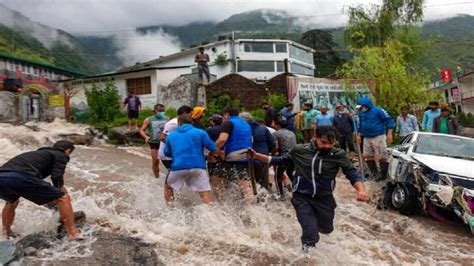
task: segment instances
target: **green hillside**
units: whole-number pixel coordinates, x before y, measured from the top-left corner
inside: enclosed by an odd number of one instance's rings
[[[41,42],[34,38],[26,34],[14,31],[0,23],[0,52],[6,54],[10,54],[22,58],[46,64],[54,64],[54,58],[50,52],[50,51],[45,48]]]
[[[79,47],[76,45],[64,44],[58,41],[52,44],[52,48],[48,49],[38,40],[30,35],[16,30],[15,31],[1,24],[0,25],[0,52],[6,54],[32,61],[64,68],[86,74],[91,73],[96,73],[102,71],[101,62],[94,58],[86,48]],[[64,35],[68,35],[66,32],[60,32]],[[75,37],[69,35],[71,39]]]

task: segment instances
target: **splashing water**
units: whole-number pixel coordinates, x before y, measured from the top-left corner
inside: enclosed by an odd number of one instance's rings
[[[92,147],[77,146],[67,169],[65,184],[71,194],[74,209],[86,211],[88,223],[92,224],[94,231],[103,230],[140,238],[156,246],[156,251],[161,260],[169,264],[374,264],[471,264],[474,259],[472,248],[474,241],[464,227],[442,224],[423,217],[406,217],[392,211],[380,211],[372,204],[356,202],[354,190],[344,178],[339,178],[335,194],[337,205],[334,231],[331,235],[323,235],[317,248],[305,254],[301,250],[300,238],[301,230],[290,202],[275,201],[270,197],[255,205],[243,205],[232,198],[212,207],[203,206],[196,195],[186,190],[178,192],[175,207],[167,207],[163,199],[164,169],[158,180],[152,175],[148,149],[141,147],[116,148],[109,145],[100,144]],[[23,126],[0,125],[0,164],[17,154],[52,142],[58,133],[83,133],[86,127],[68,124],[63,121],[56,121],[50,124],[38,124],[39,131],[35,132]],[[22,235],[47,230],[56,230],[58,215],[43,207],[21,200],[13,229]],[[59,240],[49,249],[41,251],[39,258],[43,260],[58,261],[65,258],[90,256],[93,238],[81,244]],[[376,193],[380,188],[374,184],[367,183],[369,193]]]

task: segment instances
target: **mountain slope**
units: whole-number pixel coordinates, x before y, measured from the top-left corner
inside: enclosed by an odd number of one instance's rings
[[[80,72],[87,73],[94,73],[102,71],[102,64],[78,39],[64,31],[49,27],[33,21],[23,15],[0,4],[0,43],[5,44],[0,47],[2,52],[19,57],[70,69]]]

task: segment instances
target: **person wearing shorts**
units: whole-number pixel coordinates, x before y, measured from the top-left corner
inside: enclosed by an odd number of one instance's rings
[[[58,141],[51,147],[44,147],[37,150],[24,153],[13,158],[0,167],[0,198],[6,201],[2,214],[3,232],[9,237],[14,237],[17,235],[11,229],[15,216],[15,211],[19,203],[19,198],[22,197],[38,205],[41,205],[52,202],[56,203],[66,228],[69,240],[77,237],[79,233],[74,224],[73,211],[70,198],[64,186],[63,175],[70,156],[74,149],[73,143],[66,141]],[[43,180],[50,175],[53,185]]]
[[[374,105],[369,98],[362,97],[357,102],[357,107],[360,111],[359,120],[359,127],[357,139],[358,144],[360,144],[362,136],[364,138],[363,149],[363,155],[370,170],[371,174],[370,178],[376,181],[384,180],[387,176],[389,163],[388,162],[387,145],[392,143],[393,137],[394,119],[383,109]],[[377,161],[380,166],[380,172],[377,166]]]
[[[159,178],[159,164],[158,151],[160,147],[160,138],[164,130],[164,127],[168,120],[165,114],[165,108],[163,104],[156,104],[154,107],[154,115],[151,116],[145,119],[141,128],[139,132],[149,146],[150,148],[150,155],[152,159],[152,170],[155,178]]]
[[[141,102],[139,97],[135,95],[133,91],[129,91],[128,95],[125,99],[123,104],[126,106],[128,114],[128,130],[131,131],[132,129],[132,124],[134,127],[134,129],[137,129],[137,120],[139,116],[139,112],[141,108]]]
[[[198,129],[192,126],[192,118],[189,113],[178,115],[178,128],[166,138],[164,153],[165,156],[173,158],[170,171],[165,184],[166,188],[165,194],[167,203],[170,204],[174,199],[174,191],[179,191],[185,183],[192,191],[198,192],[203,202],[208,205],[212,204],[211,187],[209,177],[206,170],[206,164],[204,154],[204,149],[209,150],[211,155],[217,151],[217,147],[204,130]]]
[[[222,174],[219,177],[226,181],[234,182],[238,185],[243,197],[244,202],[251,203],[255,201],[255,197],[253,196],[248,166],[247,149],[252,148],[252,130],[250,125],[239,116],[239,111],[237,108],[229,107],[224,110],[224,121],[222,126],[222,130],[216,143],[219,148],[224,150],[225,154],[225,162],[222,163],[219,170]]]

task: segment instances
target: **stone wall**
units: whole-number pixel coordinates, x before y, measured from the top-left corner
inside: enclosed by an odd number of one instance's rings
[[[262,101],[267,97],[268,93],[276,93],[285,95],[287,98],[287,85],[286,78],[288,74],[281,74],[271,79],[267,82],[263,84],[259,84],[238,74],[229,74],[209,84],[206,89],[207,102],[223,94],[229,94],[232,99],[239,99],[243,108],[250,109],[255,109],[260,107]]]
[[[183,105],[193,106],[197,103],[198,93],[197,84],[192,80],[185,77],[179,77],[174,80],[167,86],[158,86],[158,102],[162,103],[168,108],[178,108]]]
[[[0,122],[3,123],[14,123],[20,121],[18,104],[19,103],[18,96],[11,92],[5,91],[0,91]]]

